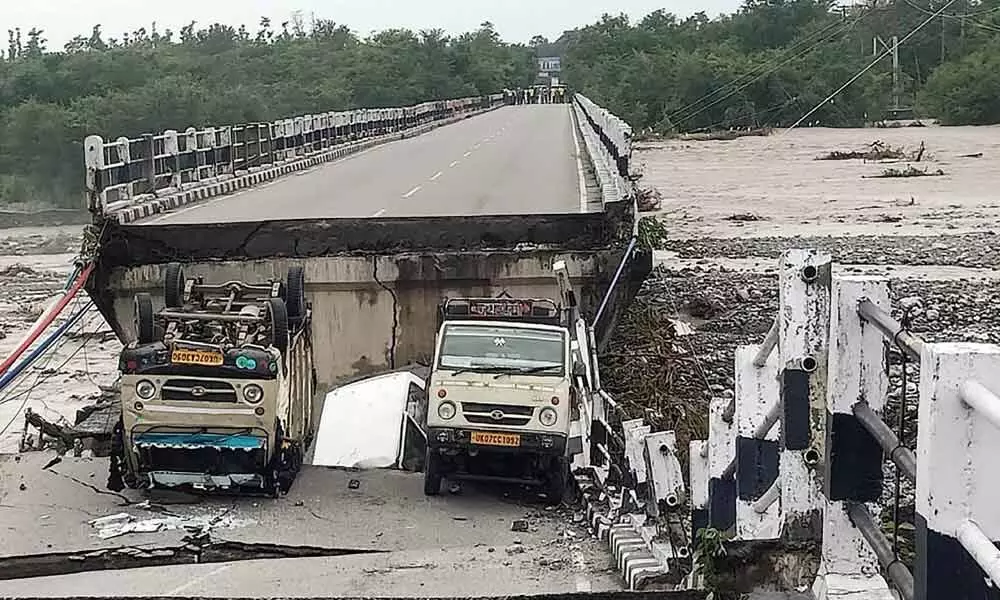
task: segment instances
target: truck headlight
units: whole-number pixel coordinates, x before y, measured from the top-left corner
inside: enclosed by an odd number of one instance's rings
[[[438,415],[441,419],[446,420],[450,420],[455,416],[457,411],[455,405],[451,401],[447,401],[441,403],[438,407]]]
[[[151,381],[145,380],[141,380],[136,385],[136,395],[142,399],[147,400],[152,399],[156,393],[156,387]]]
[[[539,420],[541,424],[547,427],[550,427],[556,424],[558,420],[558,415],[555,409],[547,407],[540,411],[539,416]]]
[[[263,399],[264,394],[262,389],[259,385],[251,384],[245,386],[243,389],[243,396],[246,401],[251,404],[259,404]]]

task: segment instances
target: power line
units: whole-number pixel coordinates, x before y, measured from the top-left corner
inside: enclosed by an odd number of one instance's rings
[[[892,52],[894,48],[890,48],[877,57],[868,65],[857,73],[844,84],[805,114],[791,126],[784,131],[782,135],[787,133],[799,125],[823,106],[848,87]],[[938,17],[945,10],[958,0],[949,0],[946,4],[911,31],[893,46],[896,48],[904,43],[934,19]]]

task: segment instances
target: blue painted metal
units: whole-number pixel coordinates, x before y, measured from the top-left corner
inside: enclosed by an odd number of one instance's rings
[[[150,432],[137,435],[134,440],[137,445],[179,448],[198,448],[211,447],[223,449],[252,450],[264,448],[266,440],[260,437],[249,435],[217,434],[201,433],[154,433]]]

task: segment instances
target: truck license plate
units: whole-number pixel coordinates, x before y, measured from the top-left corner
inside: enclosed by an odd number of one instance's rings
[[[206,366],[220,366],[224,364],[224,358],[222,354],[218,352],[201,350],[195,350],[173,349],[171,356],[171,362],[177,364],[182,364]]]
[[[471,442],[475,444],[494,446],[513,447],[519,447],[521,442],[521,437],[517,434],[505,434],[481,432],[472,432],[471,437]]]

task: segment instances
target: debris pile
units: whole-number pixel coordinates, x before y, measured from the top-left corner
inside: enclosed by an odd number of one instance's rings
[[[601,360],[603,381],[608,390],[631,418],[645,417],[654,429],[673,429],[677,431],[679,448],[686,448],[688,440],[706,435],[708,404],[712,397],[732,397],[734,352],[737,345],[759,342],[769,329],[777,307],[777,283],[774,277],[749,273],[712,272],[695,269],[666,270],[660,269],[648,279],[618,326],[615,337]]]
[[[230,515],[228,509],[219,512],[196,515],[182,515],[170,512],[163,508],[153,505],[146,501],[134,507],[156,512],[161,516],[140,518],[123,512],[94,519],[88,522],[96,532],[96,536],[103,540],[130,534],[145,534],[177,530],[182,530],[197,536],[202,536],[214,529],[231,529],[251,525],[252,521],[237,519]]]
[[[947,174],[941,169],[932,171],[929,168],[921,170],[908,164],[905,169],[899,169],[891,168],[883,170],[881,174],[868,177],[871,178],[907,178],[914,177],[943,176]]]
[[[904,149],[892,147],[879,140],[871,143],[863,150],[839,151],[841,150],[832,151],[825,155],[816,157],[816,160],[854,160],[875,161],[899,159],[904,158],[906,154]]]

